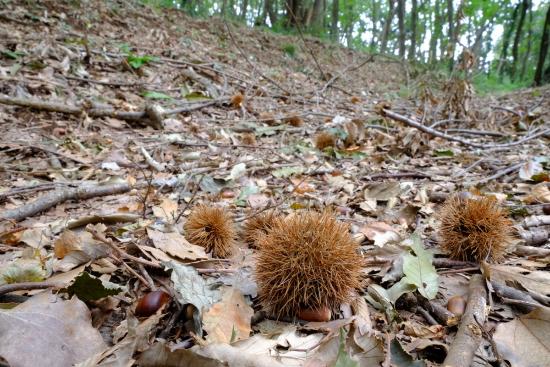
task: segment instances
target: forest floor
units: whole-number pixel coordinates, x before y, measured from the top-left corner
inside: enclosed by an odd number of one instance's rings
[[[528,89],[504,95],[478,97],[459,73],[450,78],[431,72],[419,73],[393,57],[360,53],[310,37],[279,35],[217,19],[193,19],[176,10],[154,10],[130,1],[85,1],[80,9],[70,1],[2,2],[0,35],[0,309],[0,358],[15,366],[171,365],[176,366],[332,366],[417,366],[456,362],[458,350],[474,365],[497,365],[506,359],[513,366],[543,366],[550,357],[550,234],[550,148],[550,87]],[[362,294],[332,312],[331,321],[277,320],[264,312],[257,298],[255,263],[259,249],[249,248],[242,237],[242,225],[269,209],[288,215],[328,209],[349,226],[364,259]],[[439,245],[438,228],[441,203],[457,191],[476,197],[493,197],[508,213],[516,235],[501,263],[474,263],[450,259]],[[217,259],[186,240],[184,224],[198,204],[227,208],[239,232],[233,253],[227,260]],[[167,293],[169,301],[149,317],[134,317],[137,300],[157,288]],[[461,322],[448,300],[469,301]],[[467,54],[458,68],[469,69]],[[395,285],[407,283],[402,293]]]

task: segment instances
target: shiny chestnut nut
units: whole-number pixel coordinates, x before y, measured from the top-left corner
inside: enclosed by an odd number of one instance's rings
[[[304,308],[299,311],[297,315],[298,318],[305,321],[316,322],[328,322],[331,318],[331,310],[326,306],[319,309]]]
[[[163,291],[157,290],[149,293],[144,296],[139,300],[135,310],[135,315],[139,317],[148,317],[154,314],[165,304],[170,301],[170,295]]]
[[[544,204],[542,208],[543,213],[547,215],[550,215],[550,204]]]
[[[463,315],[466,307],[466,301],[464,297],[460,296],[454,296],[450,298],[449,299],[447,305],[447,309],[456,316],[460,316],[459,317]]]

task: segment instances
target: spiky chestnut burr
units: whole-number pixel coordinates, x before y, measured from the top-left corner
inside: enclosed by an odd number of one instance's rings
[[[245,222],[243,229],[243,236],[245,241],[250,247],[254,248],[258,247],[259,240],[269,232],[272,228],[276,219],[282,218],[281,214],[273,210],[271,210],[259,214],[252,217]]]
[[[315,137],[315,145],[319,150],[323,150],[328,147],[332,147],[336,146],[336,137],[333,135],[327,132],[319,132]]]
[[[207,252],[211,252],[213,257],[225,258],[231,255],[234,245],[236,233],[231,215],[223,208],[211,207],[204,205],[200,205],[193,209],[184,226],[186,237],[191,243],[205,248]]]
[[[300,213],[286,219],[276,219],[272,228],[267,235],[261,238],[257,258],[256,277],[260,302],[267,312],[278,317],[293,317],[306,310],[336,309],[340,304],[350,301],[355,290],[362,286],[361,273],[364,261],[358,251],[358,246],[349,233],[347,225],[337,221],[330,212],[319,213],[309,211]]]
[[[440,224],[438,232],[442,249],[446,251],[452,259],[479,262],[483,261],[492,262],[498,262],[502,261],[512,240],[513,227],[504,210],[498,204],[495,199],[486,197],[474,198],[467,198],[466,196],[452,195],[443,205],[439,213]]]

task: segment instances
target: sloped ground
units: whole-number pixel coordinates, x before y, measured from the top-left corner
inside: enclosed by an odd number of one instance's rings
[[[457,329],[442,322],[427,304],[417,308],[414,293],[406,294],[414,305],[399,301],[397,320],[362,298],[326,323],[296,327],[296,323],[261,321],[253,274],[255,250],[248,249],[240,235],[232,261],[216,261],[185,241],[182,226],[194,206],[200,203],[226,207],[240,227],[243,221],[272,206],[288,214],[303,208],[332,208],[360,242],[368,264],[364,272],[370,283],[388,288],[404,275],[398,258],[409,250],[396,244],[418,229],[426,247],[434,249],[440,287],[435,304],[445,306],[449,297],[466,295],[473,264],[449,262],[437,245],[435,233],[438,204],[454,191],[467,190],[494,196],[513,213],[513,224],[518,227],[517,247],[502,265],[491,265],[492,276],[501,281],[515,281],[537,298],[523,312],[548,304],[548,223],[538,217],[536,232],[523,221],[527,215],[542,215],[543,204],[550,202],[548,183],[550,88],[525,90],[498,98],[477,99],[458,78],[444,90],[438,80],[409,79],[407,66],[387,57],[366,55],[314,39],[277,35],[214,19],[194,20],[175,10],[157,11],[132,2],[84,1],[77,3],[52,1],[30,2],[4,1],[1,18],[0,99],[0,219],[0,282],[18,284],[0,302],[20,302],[30,295],[21,282],[38,281],[38,288],[64,288],[77,279],[85,285],[68,290],[86,302],[86,306],[59,300],[57,305],[82,318],[71,324],[76,338],[70,338],[67,330],[47,323],[31,332],[57,335],[76,352],[71,357],[45,353],[42,343],[0,345],[0,355],[14,365],[34,365],[46,357],[52,365],[116,357],[121,364],[138,357],[157,336],[184,347],[209,344],[201,354],[239,366],[250,360],[259,365],[330,364],[348,354],[337,354],[340,328],[353,326],[346,341],[346,352],[365,366],[412,356],[433,363],[443,362]],[[194,312],[170,302],[164,312],[138,324],[133,316],[136,300],[153,288],[163,289],[182,304],[191,303],[200,309]],[[501,298],[495,297],[478,362],[497,360],[489,339],[495,325],[521,315]],[[507,328],[494,335],[505,359],[518,358],[518,365],[526,365],[525,356],[517,356],[517,341],[504,338]],[[112,295],[100,285],[82,279],[84,271],[125,288]],[[203,285],[209,303],[188,288],[190,283]],[[30,327],[26,322],[6,328],[0,318],[0,331],[7,333]],[[229,285],[217,294],[209,286],[214,283]],[[318,133],[329,133],[324,151]],[[42,296],[33,307],[45,307],[49,301]],[[149,353],[163,356],[159,343]],[[252,303],[243,312],[243,296]],[[200,306],[219,305],[201,313]],[[181,354],[180,361],[199,357]],[[185,273],[194,267],[203,275]],[[252,326],[247,312],[256,312]],[[160,265],[175,269],[170,276]],[[430,325],[430,312],[439,325]],[[92,310],[92,329],[86,310]],[[207,333],[201,338],[201,320]],[[546,313],[534,318],[548,321]],[[20,361],[23,354],[33,361]],[[63,289],[58,297],[68,298]]]

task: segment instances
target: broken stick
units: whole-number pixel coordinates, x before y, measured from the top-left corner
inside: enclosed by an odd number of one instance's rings
[[[471,366],[475,354],[481,342],[482,338],[483,326],[486,321],[488,312],[486,307],[487,301],[487,295],[484,278],[479,274],[471,276],[469,287],[469,296],[467,305],[455,338],[444,361],[443,366],[448,367],[458,367]]]

